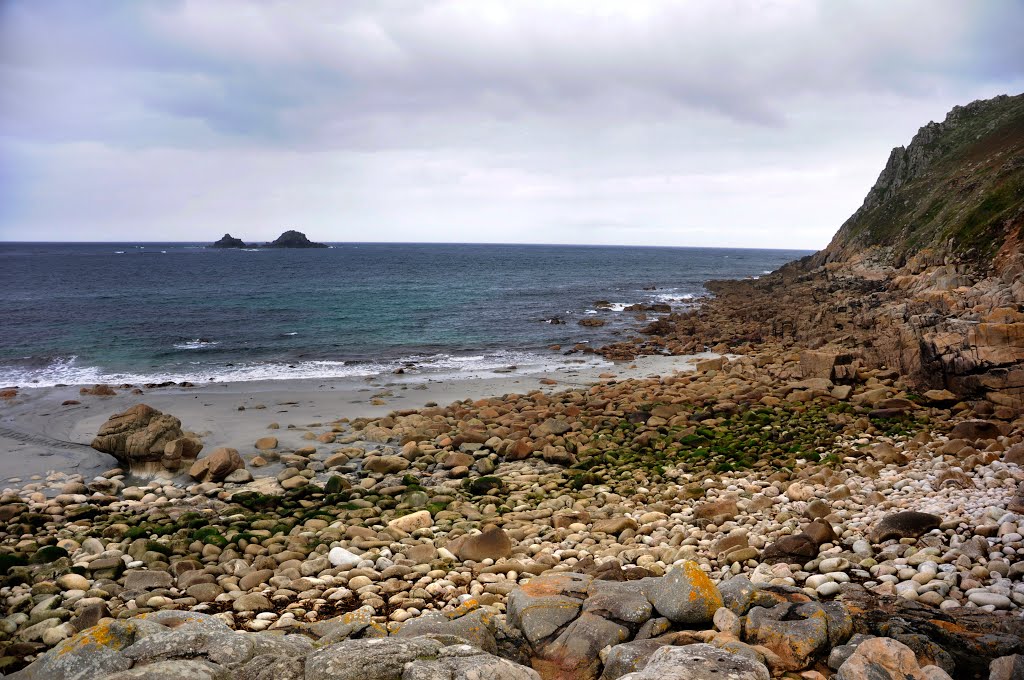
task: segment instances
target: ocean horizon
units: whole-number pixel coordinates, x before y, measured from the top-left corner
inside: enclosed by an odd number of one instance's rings
[[[626,310],[635,305],[669,305],[676,311],[690,308],[708,294],[703,285],[710,279],[757,277],[811,252],[802,250],[637,246],[335,242],[330,249],[214,249],[198,242],[1,242],[0,269],[5,272],[0,307],[7,331],[0,347],[0,385],[43,386],[62,384],[237,381],[381,375],[398,371],[421,374],[483,372],[564,363],[573,345],[597,347],[632,336],[644,317],[655,318],[659,312]],[[598,319],[603,325],[580,326],[583,319]]]

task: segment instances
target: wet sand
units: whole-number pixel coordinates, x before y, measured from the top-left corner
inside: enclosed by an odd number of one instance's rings
[[[88,446],[100,426],[112,415],[141,402],[180,418],[183,428],[202,435],[205,453],[223,445],[251,453],[255,439],[273,433],[285,446],[301,446],[302,429],[288,430],[289,423],[297,427],[344,418],[379,417],[395,410],[414,409],[433,403],[446,405],[454,401],[541,390],[554,391],[587,386],[605,380],[667,374],[692,369],[693,361],[716,355],[704,354],[691,356],[646,356],[629,363],[568,365],[536,372],[380,375],[370,378],[275,380],[207,384],[189,388],[171,387],[146,390],[140,396],[127,389],[116,389],[117,396],[103,397],[79,394],[81,386],[22,388],[14,399],[0,402],[0,483],[14,483],[51,472],[76,472],[88,478],[118,465],[115,459]],[[281,428],[271,432],[266,428],[275,421]],[[81,404],[62,406],[65,400],[77,400]],[[541,380],[554,380],[556,384],[544,384]]]

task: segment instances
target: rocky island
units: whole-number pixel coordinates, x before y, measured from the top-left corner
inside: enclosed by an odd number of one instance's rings
[[[304,233],[294,230],[288,230],[283,233],[276,240],[264,244],[259,247],[270,248],[293,248],[297,249],[308,248],[329,248],[326,244],[318,243],[310,241]],[[209,247],[222,249],[231,248],[244,248],[248,247],[246,243],[240,239],[232,237],[230,234],[225,234],[223,237]]]
[[[247,247],[244,241],[240,239],[232,237],[228,232],[220,239],[211,245],[212,248],[243,248]]]
[[[188,389],[162,399],[178,416],[136,403],[133,388],[83,388],[80,399],[109,415],[92,444],[135,470],[164,470],[150,479],[129,476],[122,466],[92,478],[63,471],[5,490],[0,500],[0,604],[0,667],[16,678],[366,680],[684,680],[1021,678],[1024,673],[1024,314],[1024,263],[1019,232],[1024,223],[1024,97],[1017,95],[961,106],[893,152],[875,187],[826,250],[757,280],[714,283],[715,298],[689,312],[664,315],[631,340],[599,350],[611,358],[702,353],[689,370],[625,377],[609,372],[566,386],[549,377],[506,394],[353,417],[292,417],[299,399],[279,400],[272,419],[242,391]],[[261,419],[244,446],[216,449],[192,462],[218,434],[182,430],[218,404],[224,420],[240,411]],[[320,390],[316,413],[343,407]],[[4,401],[13,409],[24,396],[13,389]],[[383,391],[370,403],[389,408]]]
[[[272,242],[266,243],[263,247],[272,248],[329,248],[326,244],[313,242],[308,239],[305,234],[295,230],[288,230]]]

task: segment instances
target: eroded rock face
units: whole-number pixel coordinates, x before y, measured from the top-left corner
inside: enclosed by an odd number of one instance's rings
[[[188,436],[182,430],[180,420],[172,415],[165,414],[145,404],[139,404],[109,418],[100,429],[90,446],[98,451],[111,454],[121,463],[129,466],[133,473],[152,471],[166,460],[165,468],[176,470],[183,460],[194,459],[202,449],[202,444],[197,438]]]
[[[1024,206],[1019,193],[1008,192],[1005,187],[1024,180],[1024,151],[1019,132],[1024,122],[1024,95],[989,99],[954,108],[943,122],[926,124],[906,147],[896,147],[861,207],[841,227],[827,248],[754,281],[711,281],[705,286],[717,297],[697,310],[672,314],[643,330],[654,337],[602,347],[601,353],[611,358],[631,358],[639,354],[688,354],[721,344],[726,348],[782,342],[813,349],[800,358],[803,375],[844,382],[863,368],[896,370],[927,401],[952,403],[958,400],[986,399],[997,408],[1016,413],[1024,409],[1024,259],[1021,247]]]
[[[890,638],[910,646],[917,646],[916,653],[918,659],[942,666],[954,677],[985,677],[990,663],[999,657],[1024,653],[1024,621],[1018,617],[1004,616],[977,608],[958,608],[948,612],[938,608],[896,597],[875,595],[857,585],[844,590],[843,598],[851,613],[858,633]],[[921,646],[922,640],[929,644]]]

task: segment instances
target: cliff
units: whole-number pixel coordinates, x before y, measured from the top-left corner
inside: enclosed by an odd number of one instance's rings
[[[712,348],[718,351],[753,352],[776,348],[811,351],[817,359],[807,361],[808,376],[855,381],[861,368],[888,368],[900,374],[909,393],[949,392],[961,399],[980,402],[1008,417],[1024,410],[1024,246],[1020,232],[1024,222],[1024,95],[998,97],[952,109],[943,122],[924,125],[907,147],[896,147],[860,208],[842,225],[827,248],[755,281],[720,281],[707,284],[716,297],[696,311],[671,315],[647,326],[644,338],[603,348],[605,356],[620,358],[647,353],[692,353]]]
[[[931,122],[920,129],[907,147],[894,147],[885,166],[861,206],[839,229],[832,241],[815,261],[833,262],[862,257],[865,251],[886,264],[901,266],[917,257],[939,264],[951,256],[981,272],[991,271],[1000,248],[1019,231],[1024,215],[1024,95],[998,97],[955,107],[941,123]]]

